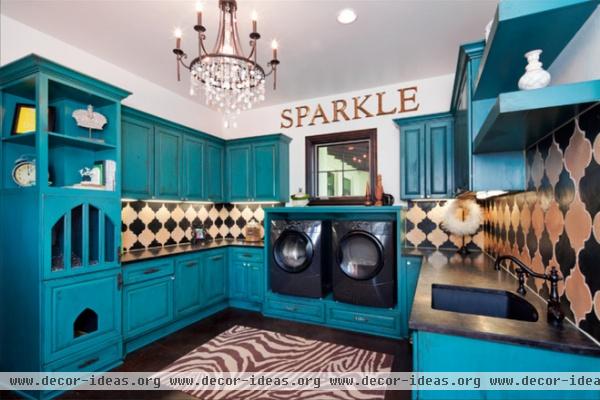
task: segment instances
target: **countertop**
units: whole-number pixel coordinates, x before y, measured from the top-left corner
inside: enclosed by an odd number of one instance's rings
[[[233,246],[240,247],[264,248],[264,241],[252,242],[236,239],[215,239],[201,242],[193,245],[191,244],[185,244],[148,249],[140,250],[136,250],[124,253],[121,257],[121,264],[124,264],[152,259],[183,254],[188,253],[214,249]]]
[[[560,328],[546,323],[546,302],[528,289],[525,299],[537,309],[539,319],[535,322],[530,322],[436,310],[431,307],[432,283],[505,290],[515,293],[518,286],[517,280],[504,269],[498,271],[494,270],[493,261],[487,254],[475,253],[465,256],[449,251],[427,251],[412,249],[403,249],[403,256],[422,256],[422,265],[408,326],[414,330],[425,331],[519,344],[573,353],[600,356],[600,347],[572,324],[565,320]]]

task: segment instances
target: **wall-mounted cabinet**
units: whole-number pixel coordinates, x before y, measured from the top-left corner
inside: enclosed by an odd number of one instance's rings
[[[139,199],[154,199],[192,201],[209,201],[218,202],[223,200],[223,184],[222,180],[224,163],[223,157],[224,147],[221,140],[129,108],[125,108],[122,126],[122,163],[125,167],[122,191],[123,197]]]
[[[423,199],[446,198],[452,196],[453,186],[453,120],[450,114],[437,114],[431,116],[407,119],[395,120],[400,127],[400,145],[401,199]]]
[[[226,158],[227,162],[226,168],[228,200],[232,202],[243,201],[264,201],[285,202],[289,201],[289,143],[291,139],[283,135],[270,135],[264,136],[228,141]]]

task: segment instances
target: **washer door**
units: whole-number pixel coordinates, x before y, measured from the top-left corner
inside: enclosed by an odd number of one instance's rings
[[[274,258],[277,266],[287,272],[292,273],[298,273],[303,271],[309,266],[312,261],[314,253],[313,243],[305,233],[286,229],[274,243],[273,252]]]
[[[373,278],[379,273],[383,266],[383,247],[380,241],[373,235],[365,231],[352,231],[343,236],[339,243],[338,258],[338,265],[342,272],[350,278],[356,280],[368,280]]]

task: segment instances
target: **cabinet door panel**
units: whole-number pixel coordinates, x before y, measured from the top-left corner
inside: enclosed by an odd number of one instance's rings
[[[152,124],[147,123],[130,118],[123,118],[122,127],[122,169],[122,194],[128,197],[141,198],[150,198],[154,193],[154,129]]]
[[[248,263],[246,268],[248,269],[248,300],[256,302],[262,302],[264,297],[264,283],[263,264],[257,263]]]
[[[225,254],[225,251],[220,251],[207,254],[205,261],[206,302],[205,306],[211,305],[223,301],[227,298],[227,266]]]
[[[222,146],[212,143],[206,143],[206,154],[205,166],[206,174],[205,178],[206,182],[205,189],[205,196],[210,201],[218,202],[223,200],[223,185],[224,151]]]
[[[246,265],[248,263],[240,262],[234,262],[231,264],[230,283],[230,297],[236,299],[246,300],[248,296],[248,284],[247,280],[248,272]]]
[[[406,199],[424,198],[425,194],[424,157],[424,124],[415,124],[402,127],[400,132],[401,136],[401,198]]]
[[[173,280],[171,276],[166,276],[137,284],[126,286],[124,290],[123,301],[124,316],[123,321],[123,329],[125,338],[129,338],[149,331],[169,322],[173,320]]]
[[[277,195],[278,190],[277,185],[278,180],[276,178],[277,171],[276,166],[276,150],[277,145],[272,143],[270,144],[253,145],[254,183],[254,192],[253,199],[261,201],[277,200],[278,196]]]
[[[161,198],[180,199],[181,190],[180,186],[181,180],[181,163],[182,135],[176,132],[162,128],[157,128],[155,135],[155,165],[156,187],[156,196]]]
[[[188,314],[197,310],[202,306],[202,271],[202,265],[200,257],[194,259],[178,261],[176,265],[175,280],[175,313],[177,317]]]
[[[252,184],[251,148],[250,144],[241,146],[229,147],[227,150],[227,161],[228,187],[229,201],[245,201],[250,200],[253,196],[251,188]]]
[[[204,141],[193,137],[185,136],[183,142],[184,143],[183,150],[183,198],[186,200],[204,200]]]
[[[426,197],[431,198],[441,198],[450,196],[452,191],[452,169],[453,167],[451,158],[452,152],[452,125],[451,120],[430,121],[426,125]]]

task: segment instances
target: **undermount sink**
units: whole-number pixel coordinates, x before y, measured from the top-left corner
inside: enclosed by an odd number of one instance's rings
[[[534,306],[526,300],[511,292],[500,290],[467,287],[438,284],[432,284],[432,309],[449,311],[467,314],[471,314],[532,322],[538,321],[538,314]]]

